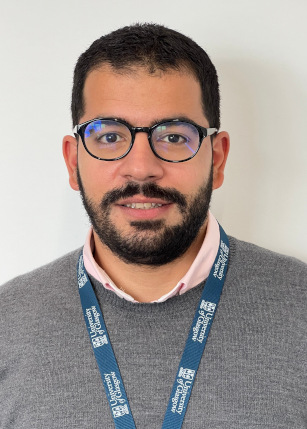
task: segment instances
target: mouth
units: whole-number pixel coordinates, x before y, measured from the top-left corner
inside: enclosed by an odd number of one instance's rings
[[[143,210],[148,210],[154,208],[162,207],[163,204],[157,203],[149,203],[151,202],[146,203],[142,203],[138,202],[138,203],[125,204],[122,206],[134,209]]]
[[[115,205],[124,213],[129,217],[133,219],[140,219],[146,220],[159,218],[165,215],[173,204],[171,202],[156,198],[147,198],[143,196],[136,196],[129,198],[118,201]]]

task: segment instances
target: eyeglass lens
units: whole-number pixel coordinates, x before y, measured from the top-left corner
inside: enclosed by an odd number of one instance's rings
[[[151,137],[152,145],[157,155],[166,160],[173,161],[182,161],[190,158],[197,152],[199,145],[199,134],[197,128],[187,122],[166,122],[154,128]],[[84,142],[89,152],[96,157],[108,160],[119,158],[126,154],[129,150],[132,138],[131,132],[127,126],[119,122],[111,120],[95,120],[88,124],[84,132]]]

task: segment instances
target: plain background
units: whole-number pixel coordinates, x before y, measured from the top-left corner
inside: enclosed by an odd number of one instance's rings
[[[184,1],[92,0],[82,1],[0,0],[0,53],[1,57],[0,82],[1,151],[0,162],[1,206],[0,219],[0,284],[12,277],[44,264],[83,244],[89,224],[77,193],[70,189],[61,150],[62,137],[71,132],[70,99],[73,69],[78,56],[97,38],[119,27],[137,22],[154,22],[166,25],[191,37],[207,51],[217,68],[220,80],[222,103],[222,130],[227,130],[231,137],[231,149],[223,188],[215,192],[211,209],[228,234],[307,261],[306,231],[307,209],[307,149],[306,134],[307,112],[307,77],[306,32],[307,4],[306,0],[246,0]]]

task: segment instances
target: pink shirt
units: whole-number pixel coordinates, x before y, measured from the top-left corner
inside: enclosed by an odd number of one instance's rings
[[[157,303],[165,301],[173,296],[180,295],[199,284],[208,277],[210,271],[215,259],[218,249],[220,236],[218,223],[210,211],[208,212],[208,223],[204,241],[195,259],[187,272],[171,291],[157,299],[159,300],[152,301]],[[97,280],[107,289],[115,293],[120,297],[132,302],[138,302],[132,297],[117,287],[102,268],[97,264],[93,256],[94,245],[93,232],[91,228],[86,239],[83,251],[84,261],[85,267],[88,273],[92,275]]]

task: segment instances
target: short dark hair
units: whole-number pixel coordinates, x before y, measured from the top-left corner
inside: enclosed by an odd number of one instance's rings
[[[144,23],[127,26],[119,29],[97,39],[78,59],[74,72],[71,108],[73,125],[77,125],[84,112],[84,103],[83,92],[85,81],[89,73],[103,64],[108,64],[116,71],[124,72],[136,66],[146,67],[151,75],[157,71],[180,70],[185,69],[194,74],[201,85],[203,110],[210,127],[220,128],[220,102],[218,78],[215,67],[204,50],[190,38],[178,32],[160,25]]]

